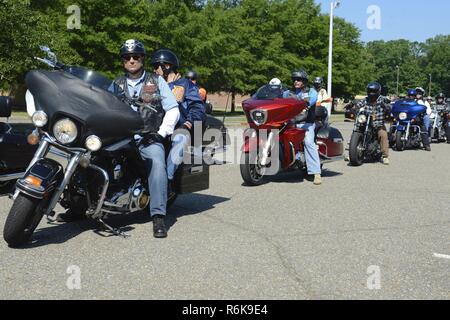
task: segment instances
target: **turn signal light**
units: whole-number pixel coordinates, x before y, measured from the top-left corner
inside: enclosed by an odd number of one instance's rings
[[[36,177],[33,176],[29,176],[25,178],[25,181],[34,186],[39,187],[41,186],[42,180]]]
[[[36,134],[32,133],[27,136],[27,140],[28,144],[33,145],[37,145],[39,142],[39,138]]]

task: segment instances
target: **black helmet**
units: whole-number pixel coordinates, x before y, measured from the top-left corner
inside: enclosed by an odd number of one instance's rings
[[[372,99],[377,98],[381,95],[382,86],[377,82],[371,82],[373,83],[369,83],[367,87],[367,93],[368,97]]]
[[[146,55],[146,51],[144,45],[140,42],[131,38],[123,43],[120,49],[120,57],[121,57],[127,54],[141,54],[145,56]]]
[[[441,104],[442,103],[445,101],[445,95],[443,93],[439,93],[436,97],[436,101],[438,104],[439,100],[442,100]]]
[[[192,80],[196,80],[198,79],[198,75],[197,72],[193,71],[195,70],[191,70],[189,71],[188,71],[185,77],[188,79]]]
[[[323,78],[321,77],[316,77],[314,80],[314,84],[321,85],[323,84]]]
[[[297,70],[299,71],[295,71],[292,73],[292,77],[291,77],[293,81],[297,79],[302,80],[306,83],[308,82],[308,75],[305,70]]]
[[[178,68],[179,66],[179,61],[177,56],[171,50],[167,49],[161,49],[154,52],[151,58],[151,64],[154,66],[164,63],[171,64],[172,68],[175,72]]]
[[[315,88],[318,89],[321,87],[322,87],[323,83],[323,78],[321,77],[317,77],[315,78],[313,83]]]

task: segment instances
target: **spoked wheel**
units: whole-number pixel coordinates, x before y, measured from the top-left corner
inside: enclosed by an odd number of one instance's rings
[[[398,131],[396,134],[396,150],[399,151],[403,151],[405,148],[405,142],[402,138],[403,136],[403,132]]]
[[[363,134],[359,132],[354,132],[351,137],[349,149],[349,153],[350,163],[353,166],[359,166],[363,165],[364,157]]]
[[[250,186],[256,186],[261,185],[264,181],[264,172],[263,174],[264,169],[259,163],[259,157],[252,155],[249,153],[242,153],[241,157],[240,168],[241,175],[245,183]]]

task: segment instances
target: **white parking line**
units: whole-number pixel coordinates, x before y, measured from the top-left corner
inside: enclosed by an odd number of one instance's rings
[[[434,253],[433,256],[438,258],[449,259],[450,261],[450,255],[446,255],[442,254]]]

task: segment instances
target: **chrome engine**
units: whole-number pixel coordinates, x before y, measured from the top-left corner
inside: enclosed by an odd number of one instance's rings
[[[102,210],[102,212],[109,214],[118,214],[129,213],[144,210],[150,202],[150,197],[147,190],[142,183],[140,179],[138,179],[133,186],[126,191],[117,192],[105,200]]]

